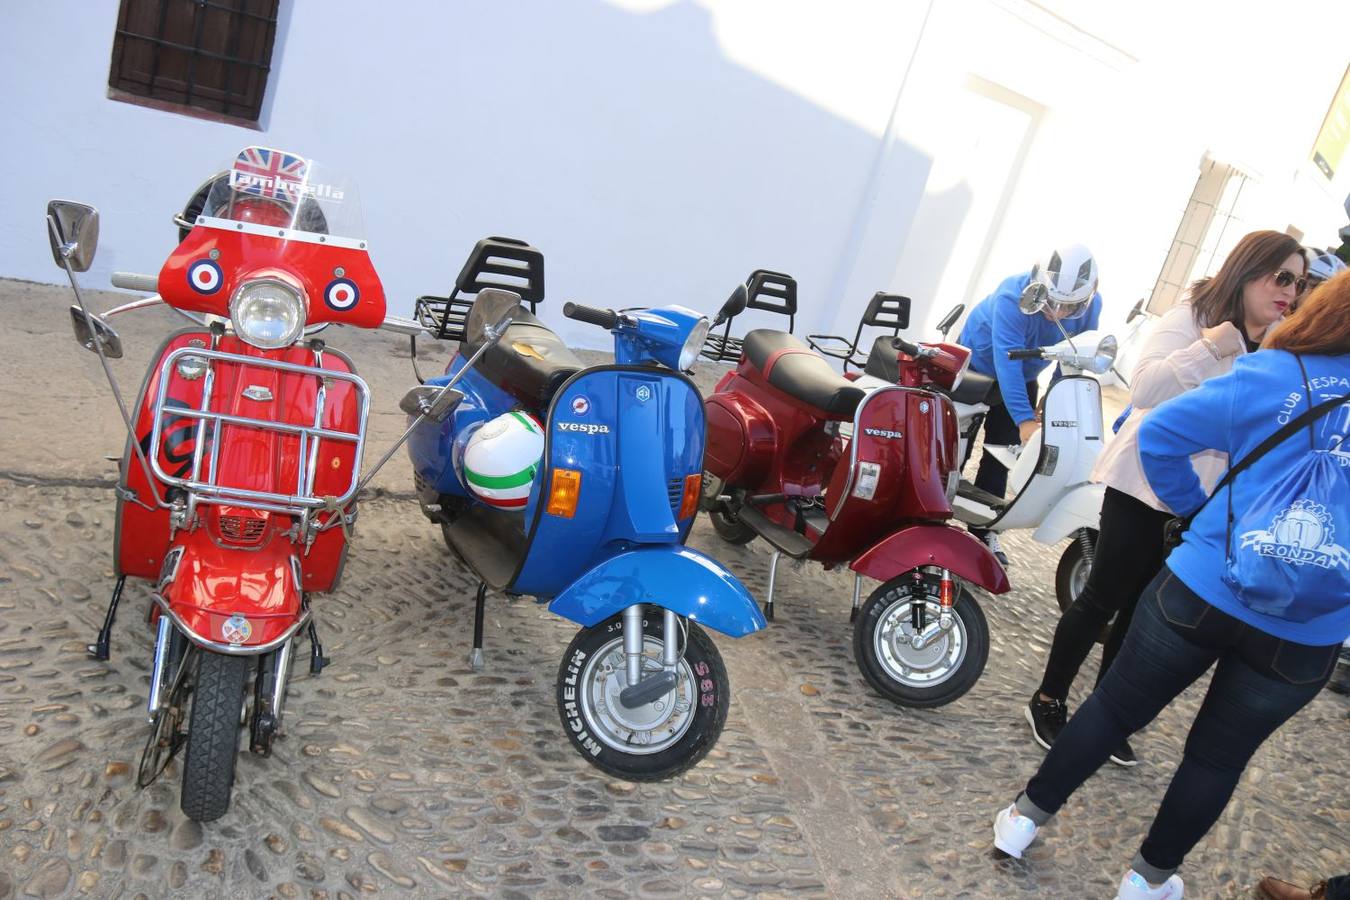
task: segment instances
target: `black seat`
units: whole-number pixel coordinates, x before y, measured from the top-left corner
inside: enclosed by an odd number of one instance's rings
[[[460,352],[467,360],[484,344],[484,329],[514,307],[514,319],[501,339],[486,351],[475,367],[480,374],[542,417],[553,395],[566,380],[586,366],[550,329],[522,306],[518,296],[504,291],[488,289],[479,293],[466,321],[464,341],[460,345]]]
[[[841,418],[851,417],[865,394],[863,390],[837,373],[824,359],[812,351],[799,339],[788,333],[758,328],[748,333],[744,340],[744,354],[751,364],[765,374],[770,385],[832,417]]]
[[[988,398],[996,378],[967,369],[960,382],[950,396],[956,402],[968,405],[983,403]]]

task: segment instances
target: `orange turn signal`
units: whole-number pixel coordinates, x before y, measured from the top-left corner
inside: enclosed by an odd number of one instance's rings
[[[701,473],[685,476],[681,503],[677,519],[681,520],[691,517],[696,513],[701,492]]]
[[[554,469],[552,477],[550,491],[546,512],[551,515],[567,518],[574,516],[579,499],[581,472],[576,470]]]

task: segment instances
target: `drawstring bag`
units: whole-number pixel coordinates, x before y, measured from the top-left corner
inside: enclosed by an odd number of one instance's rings
[[[1350,400],[1350,394],[1313,406],[1306,370],[1300,357],[1309,411],[1299,418],[1306,421],[1310,451],[1273,479],[1244,510],[1234,516],[1231,487],[1228,496],[1226,571],[1223,578],[1243,605],[1255,612],[1294,623],[1303,623],[1343,608],[1350,600],[1350,469],[1337,460],[1344,437],[1330,450],[1317,449],[1312,418]]]

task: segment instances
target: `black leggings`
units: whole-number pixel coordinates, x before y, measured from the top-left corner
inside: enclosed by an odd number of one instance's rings
[[[983,421],[984,445],[1012,446],[1021,443],[1018,425],[1013,421],[999,392],[988,398],[990,408]],[[974,480],[976,486],[1000,498],[1005,496],[1008,474],[1008,469],[996,460],[986,451],[983,455]],[[1034,380],[1026,383],[1026,393],[1032,407],[1036,407],[1040,384]],[[973,451],[974,443],[973,437],[968,443],[963,468]],[[981,530],[971,527],[972,532]]]
[[[1100,529],[1091,570],[1086,586],[1075,602],[1063,614],[1057,626],[1040,690],[1046,696],[1066,701],[1072,683],[1103,627],[1115,613],[1115,620],[1107,639],[1097,677],[1098,684],[1120,649],[1140,594],[1162,567],[1167,554],[1163,541],[1163,525],[1172,515],[1155,509],[1127,494],[1109,487],[1105,491],[1100,517]]]

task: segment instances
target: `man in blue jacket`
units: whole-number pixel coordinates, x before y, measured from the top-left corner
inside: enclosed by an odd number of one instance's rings
[[[1074,244],[1053,250],[1028,272],[1007,278],[969,314],[958,341],[972,351],[970,366],[976,372],[996,378],[996,387],[989,399],[990,409],[983,423],[985,445],[1026,444],[1039,426],[1035,406],[1038,396],[1037,376],[1050,364],[1042,359],[1011,360],[1009,350],[1047,346],[1063,340],[1061,328],[1072,336],[1097,327],[1103,299],[1096,291],[1099,270],[1086,246]],[[1000,498],[1006,493],[1007,469],[986,453],[977,471],[974,485]],[[969,531],[981,538],[1004,566],[1009,562],[994,533],[973,527]],[[1041,312],[1029,315],[1022,312],[1018,303],[1025,293],[1040,296],[1044,302]]]

